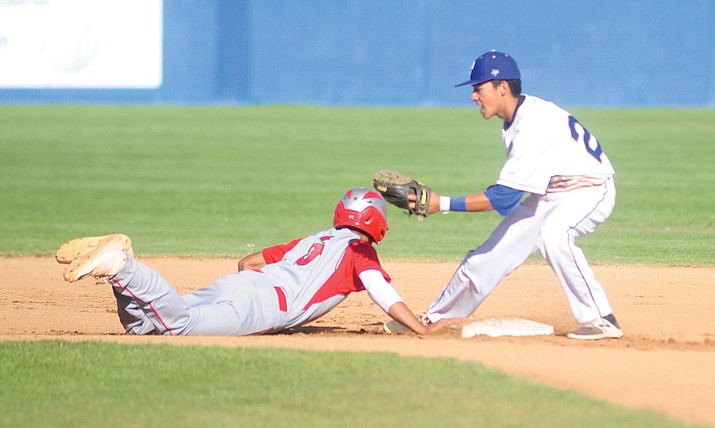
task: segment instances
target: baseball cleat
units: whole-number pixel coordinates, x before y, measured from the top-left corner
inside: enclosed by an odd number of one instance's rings
[[[621,338],[624,334],[613,314],[611,314],[605,317],[599,318],[590,322],[583,324],[580,329],[567,334],[567,338],[586,340],[591,340],[611,338]]]
[[[411,329],[407,327],[395,320],[389,320],[383,324],[383,329],[385,333],[390,334],[415,334]]]
[[[77,257],[68,265],[63,274],[65,281],[74,282],[84,278],[88,276],[92,276],[99,279],[106,279],[115,276],[124,266],[131,256],[133,258],[133,251],[131,247],[131,241],[128,236],[120,234],[114,234],[101,237],[92,250],[86,253]]]
[[[88,253],[97,248],[98,243],[104,238],[110,236],[117,236],[124,244],[125,251],[131,250],[131,241],[126,235],[118,234],[113,235],[77,238],[69,241],[60,246],[55,253],[55,257],[58,263],[65,264],[69,264],[76,258]]]
[[[393,319],[389,320],[383,324],[383,332],[390,334],[415,334],[411,329],[397,321]],[[415,316],[424,326],[431,324],[431,322],[428,318],[426,312],[416,313]]]

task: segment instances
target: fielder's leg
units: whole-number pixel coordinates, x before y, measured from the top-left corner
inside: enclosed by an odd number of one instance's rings
[[[615,205],[615,187],[610,179],[605,186],[581,189],[569,192],[556,206],[546,220],[542,232],[542,238],[538,244],[539,250],[549,263],[557,276],[567,296],[573,315],[582,326],[579,330],[569,333],[567,337],[579,339],[621,338],[623,333],[616,319],[603,287],[597,280],[582,251],[576,244],[576,239],[593,231],[609,217]]]
[[[532,196],[528,198],[506,217],[484,244],[468,253],[441,294],[428,309],[426,315],[431,322],[435,322],[442,318],[469,317],[495,288],[502,279],[526,261],[535,250],[540,226],[543,216],[540,212],[538,199]]]
[[[582,250],[576,244],[577,238],[592,232],[610,216],[615,202],[615,189],[610,189],[605,186],[581,189],[569,192],[550,212],[545,220],[538,245],[539,250],[555,272],[567,296],[573,315],[580,324],[611,314],[612,310],[603,287],[596,279],[593,271],[589,265]]]

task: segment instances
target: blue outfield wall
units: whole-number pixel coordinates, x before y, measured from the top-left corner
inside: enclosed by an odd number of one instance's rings
[[[524,91],[573,107],[715,107],[715,0],[555,0],[503,2],[452,0],[164,0],[163,75],[161,88],[145,90],[0,89],[0,102],[63,102],[180,104],[306,104],[388,106],[470,106],[469,88],[454,89],[453,85],[468,78],[470,64],[477,55],[494,48],[511,53],[521,66]]]

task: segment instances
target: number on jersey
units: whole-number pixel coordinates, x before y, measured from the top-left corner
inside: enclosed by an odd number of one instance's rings
[[[592,138],[588,130],[580,124],[576,118],[570,115],[569,118],[569,125],[572,138],[577,142],[582,142],[587,151],[597,160],[601,162],[602,147],[596,138]]]
[[[306,266],[322,254],[325,246],[324,242],[329,240],[333,237],[329,236],[322,236],[319,241],[315,242],[310,248],[307,253],[298,259],[295,263],[301,266]]]

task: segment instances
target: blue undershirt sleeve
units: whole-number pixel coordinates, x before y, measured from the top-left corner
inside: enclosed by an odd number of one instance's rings
[[[488,198],[493,208],[501,215],[505,217],[519,204],[525,192],[502,185],[492,185],[485,192],[486,197]]]

